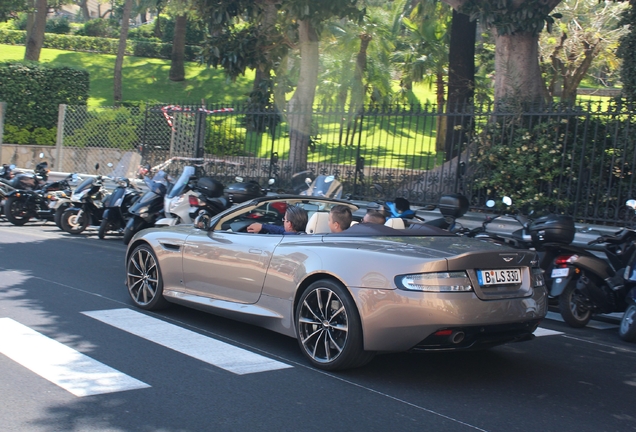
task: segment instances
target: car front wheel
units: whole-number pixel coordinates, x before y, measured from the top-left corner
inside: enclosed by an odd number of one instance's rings
[[[163,296],[163,283],[161,273],[156,256],[150,247],[144,244],[135,248],[128,258],[126,263],[128,292],[135,305],[141,309],[150,310],[156,310],[166,307],[168,303]]]
[[[338,370],[359,367],[367,363],[373,358],[374,353],[363,351],[362,331],[360,318],[355,303],[345,288],[339,283],[329,280],[319,280],[308,286],[301,296],[296,308],[296,327],[298,342],[303,353],[315,367],[325,370]]]

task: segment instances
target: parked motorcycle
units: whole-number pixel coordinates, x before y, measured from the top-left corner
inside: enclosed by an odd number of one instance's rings
[[[154,175],[152,179],[146,176],[144,180],[149,190],[145,193],[130,207],[129,211],[132,216],[128,221],[125,227],[123,239],[124,244],[128,244],[134,235],[141,230],[153,226],[158,219],[163,215],[164,203],[164,198],[172,186],[165,171],[161,170]]]
[[[195,167],[191,166],[185,166],[179,178],[171,189],[166,195],[164,201],[164,216],[155,222],[155,226],[172,226],[178,224],[189,224],[193,222],[191,215],[195,209],[190,202],[190,197],[198,197],[199,193],[194,189],[197,182],[195,174]]]
[[[121,177],[116,179],[116,187],[105,202],[103,214],[98,233],[98,238],[103,239],[109,231],[120,231],[124,229],[128,221],[132,216],[129,210],[141,196],[142,191],[133,184],[128,178]]]
[[[60,221],[61,229],[68,233],[75,235],[82,233],[89,225],[94,226],[100,226],[104,209],[104,202],[108,193],[103,185],[103,180],[102,176],[86,178],[73,192],[71,196],[72,206],[66,209],[62,214]]]
[[[48,178],[48,164],[44,161],[37,165],[34,174],[21,173],[15,176],[11,181],[11,186],[16,189],[7,194],[3,207],[6,218],[13,224],[20,226],[25,224],[32,218],[43,220],[55,220],[55,216],[58,206],[64,202],[70,194],[70,181],[74,178],[72,174],[62,180],[43,184]]]

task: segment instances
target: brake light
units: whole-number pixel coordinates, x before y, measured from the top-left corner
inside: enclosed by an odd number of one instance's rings
[[[189,204],[190,206],[194,206],[198,207],[203,205],[202,204],[198,197],[197,197],[193,195],[189,195]]]
[[[555,260],[555,265],[558,266],[565,266],[575,260],[578,259],[578,255],[561,255],[563,256],[558,256]]]

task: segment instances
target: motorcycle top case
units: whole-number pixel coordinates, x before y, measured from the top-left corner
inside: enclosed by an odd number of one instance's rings
[[[575,235],[575,225],[572,217],[565,215],[548,215],[539,218],[533,221],[529,228],[533,243],[536,245],[540,245],[548,243],[571,244]]]
[[[438,206],[441,213],[446,217],[458,218],[461,217],[468,211],[469,205],[468,199],[463,195],[454,193],[452,194],[446,194],[441,196]]]
[[[217,198],[223,196],[224,192],[224,187],[222,183],[210,177],[203,177],[197,180],[196,189],[209,198]]]
[[[228,185],[225,189],[225,196],[229,202],[235,203],[239,203],[263,196],[263,194],[260,185],[254,182],[243,182],[239,183],[235,183]]]

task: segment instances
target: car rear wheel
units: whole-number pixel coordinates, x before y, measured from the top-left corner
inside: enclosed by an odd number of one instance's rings
[[[586,326],[590,321],[592,314],[589,308],[582,303],[576,291],[577,280],[571,280],[559,297],[559,308],[562,317],[566,323],[575,328],[581,328]]]
[[[302,294],[296,308],[296,328],[298,342],[303,353],[315,367],[325,370],[336,370],[359,367],[369,362],[376,353],[363,351],[362,331],[360,318],[355,303],[345,288],[339,283],[329,280],[320,280],[311,284]]]
[[[134,249],[128,258],[126,263],[127,275],[127,285],[129,294],[135,305],[141,309],[150,310],[154,310],[165,308],[168,304],[163,295],[163,283],[161,273],[156,256],[152,250],[148,245],[140,245]]]
[[[624,314],[619,329],[619,335],[622,340],[630,342],[636,341],[636,305],[630,305]]]

